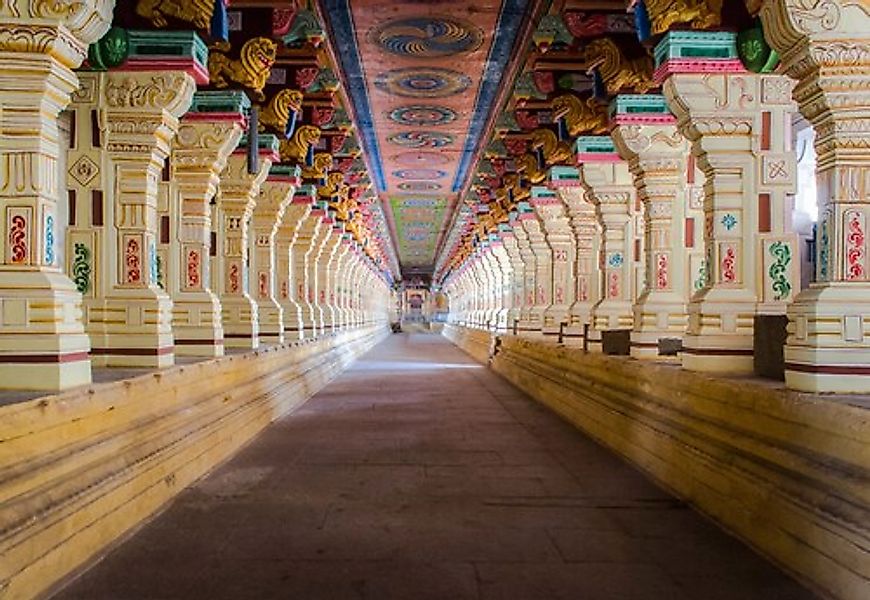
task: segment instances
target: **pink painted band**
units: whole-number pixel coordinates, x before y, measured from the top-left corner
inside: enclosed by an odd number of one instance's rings
[[[682,73],[687,74],[722,73],[745,73],[747,72],[742,63],[737,57],[732,59],[719,60],[707,59],[670,59],[661,64],[654,72],[654,80],[660,84],[670,75]]]

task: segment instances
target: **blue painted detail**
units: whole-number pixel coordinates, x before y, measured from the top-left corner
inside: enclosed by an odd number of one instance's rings
[[[737,218],[732,214],[728,213],[722,217],[721,221],[722,225],[727,229],[725,230],[731,231],[737,224]]]
[[[498,22],[495,28],[494,38],[487,58],[486,65],[477,94],[474,110],[456,176],[451,190],[456,193],[461,189],[468,175],[472,160],[480,144],[484,142],[484,134],[488,116],[495,108],[495,102],[507,64],[515,47],[519,48],[517,37],[528,5],[528,0],[503,0]]]
[[[610,267],[617,268],[623,264],[624,260],[622,254],[618,252],[611,254],[608,260],[608,264]]]
[[[379,192],[387,191],[381,155],[374,127],[374,123],[364,74],[356,41],[356,34],[348,0],[320,0],[320,4],[325,14],[329,14],[328,26],[330,30],[330,39],[334,41],[336,53],[339,58],[346,81],[346,89],[350,96],[356,110],[357,122],[360,132],[361,141],[373,172],[374,182]]]
[[[45,262],[49,265],[53,265],[55,261],[54,242],[54,217],[50,214],[45,217]]]

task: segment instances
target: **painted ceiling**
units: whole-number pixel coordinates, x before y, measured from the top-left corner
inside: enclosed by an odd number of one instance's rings
[[[507,78],[505,74],[536,0],[480,0],[473,3],[450,0],[320,0],[320,8],[331,32],[330,38],[345,82],[371,176],[389,222],[404,272],[430,271],[462,191],[466,187]]]

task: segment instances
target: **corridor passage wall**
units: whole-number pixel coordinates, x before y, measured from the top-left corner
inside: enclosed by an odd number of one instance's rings
[[[384,324],[355,329],[318,339],[209,360],[114,383],[95,385],[0,408],[0,599],[31,598],[46,591],[149,516],[196,479],[233,454],[272,421],[292,411],[388,334]]]
[[[511,336],[496,336],[486,331],[446,325],[446,337],[537,400],[651,475],[657,482],[690,503],[809,584],[833,598],[860,600],[870,597],[870,412],[860,399],[796,393],[748,379],[715,377],[683,370],[676,366],[594,354]]]

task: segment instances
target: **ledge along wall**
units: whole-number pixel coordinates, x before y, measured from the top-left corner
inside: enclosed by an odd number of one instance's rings
[[[449,325],[443,333],[452,342],[595,439],[638,466],[671,492],[681,497],[822,594],[845,600],[870,599],[870,408],[859,400],[791,392],[750,380],[716,378],[670,366],[596,354]]]
[[[295,409],[347,367],[356,358],[388,335],[386,327],[378,326],[344,332],[312,341],[280,346],[169,369],[123,381],[86,387],[0,408],[0,599],[29,598],[50,592],[58,583],[160,508],[184,488],[230,456],[273,421]]]

